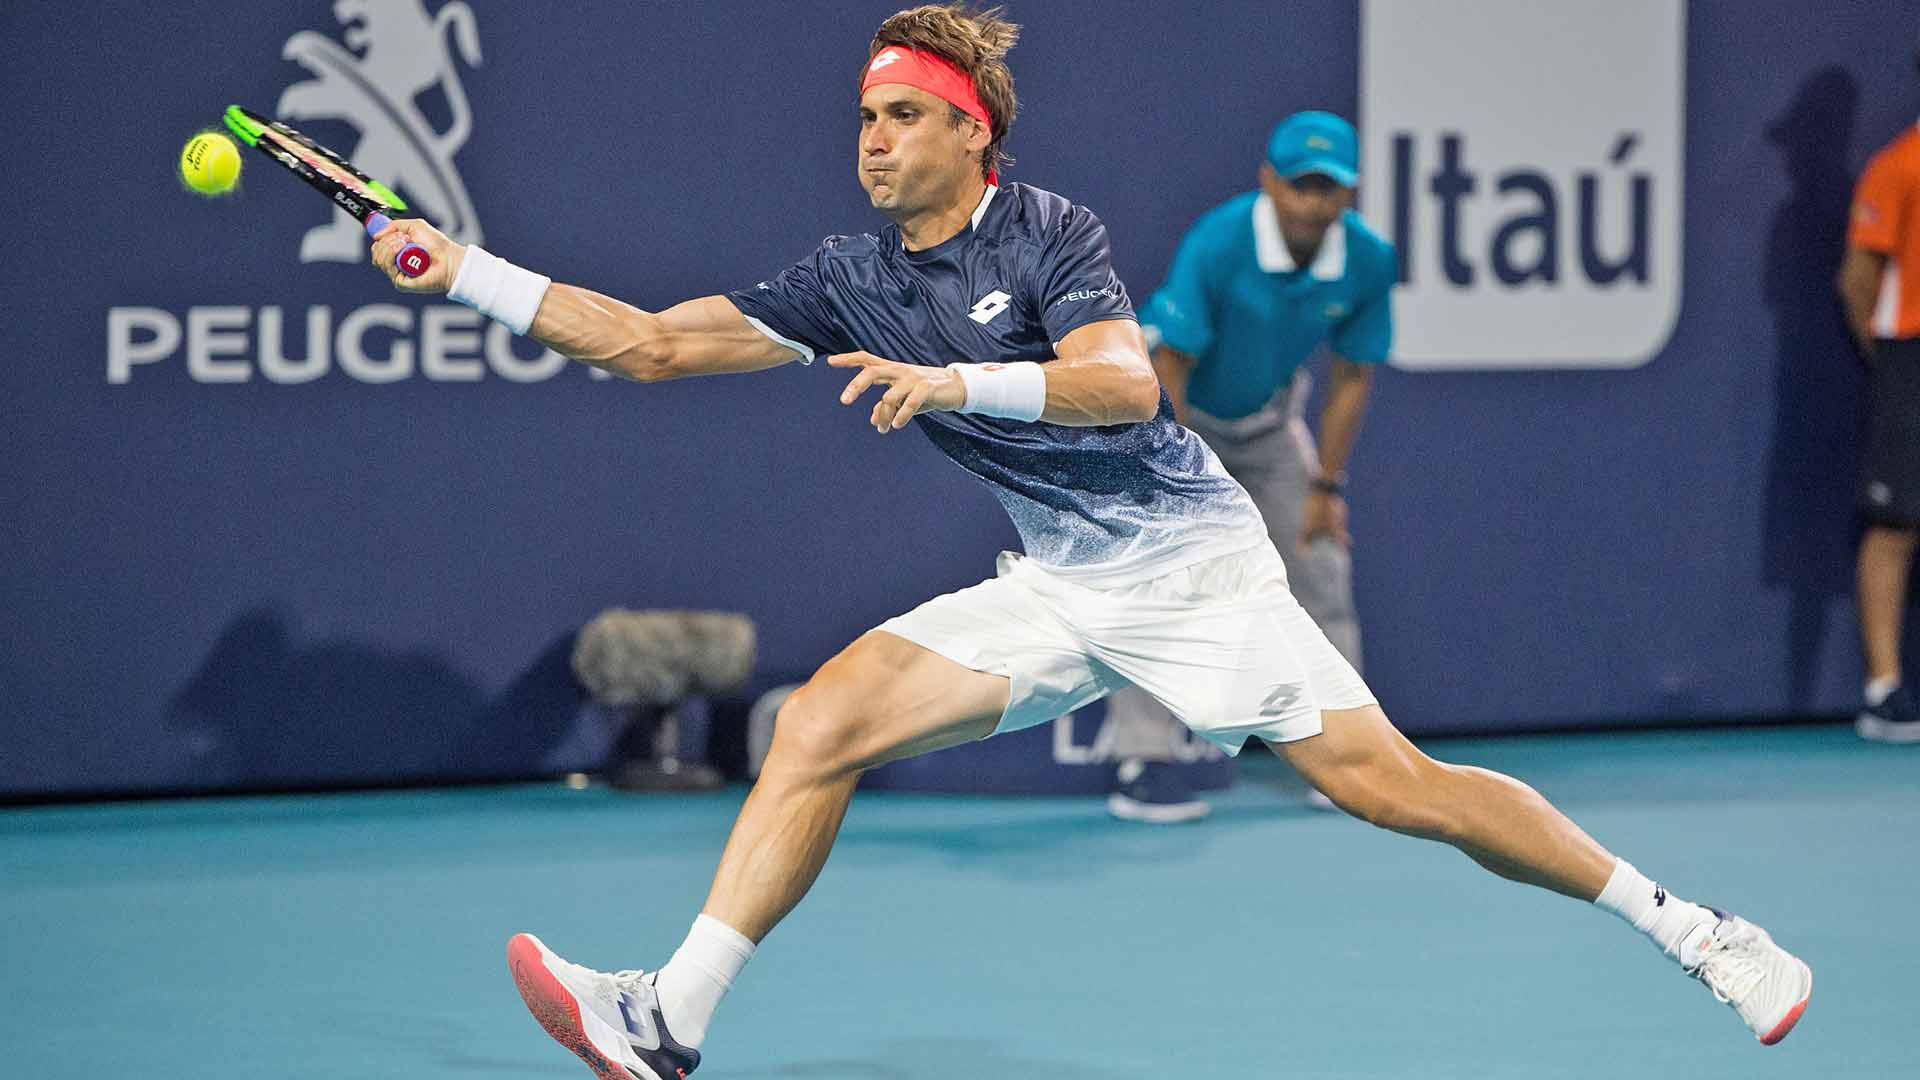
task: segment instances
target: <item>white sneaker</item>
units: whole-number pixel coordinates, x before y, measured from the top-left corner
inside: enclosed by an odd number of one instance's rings
[[[1684,971],[1706,984],[1718,1001],[1730,1005],[1764,1045],[1773,1045],[1785,1037],[1800,1019],[1811,995],[1812,975],[1809,966],[1773,942],[1768,932],[1744,919],[1712,908],[1719,921],[1698,931],[1681,946],[1680,957]]]
[[[653,984],[642,971],[601,972],[565,961],[532,935],[520,933],[509,940],[508,963],[520,993],[535,1018],[552,1038],[584,1060],[602,1080],[682,1080],[700,1064],[700,1052],[677,1043],[668,1032]]]

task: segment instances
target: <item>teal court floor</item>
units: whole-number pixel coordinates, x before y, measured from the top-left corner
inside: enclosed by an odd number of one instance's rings
[[[1493,879],[1453,852],[1312,810],[1283,764],[1250,757],[1206,824],[1165,828],[1114,823],[1094,799],[1019,799],[862,793],[814,893],[763,947],[716,1021],[698,1079],[915,1080],[1213,1078],[1869,1078],[1920,1078],[1920,1043],[1913,1028],[1920,962],[1913,917],[1920,894],[1920,751],[1860,743],[1841,726],[1428,741],[1431,753],[1525,777],[1605,843],[1680,894],[1747,913],[1813,964],[1817,989],[1801,1027],[1779,1047],[1761,1048],[1730,1013],[1622,924],[1593,908]],[[588,1078],[525,1014],[504,968],[506,937],[530,929],[569,958],[604,968],[658,965],[686,932],[744,789],[691,797],[626,797],[604,790],[531,785],[392,793],[192,800],[0,810],[0,940],[6,964],[0,1075],[9,1078]]]

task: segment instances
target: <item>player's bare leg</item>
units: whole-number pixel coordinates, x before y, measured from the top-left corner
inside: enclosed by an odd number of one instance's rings
[[[1485,769],[1444,764],[1425,755],[1392,726],[1379,706],[1323,713],[1323,734],[1274,747],[1309,781],[1351,815],[1393,831],[1449,843],[1497,874],[1589,902],[1599,896],[1614,868],[1615,858],[1529,786]]]
[[[1611,854],[1528,785],[1490,770],[1436,762],[1395,730],[1379,706],[1324,712],[1322,734],[1274,746],[1304,777],[1346,811],[1370,823],[1410,835],[1449,843],[1495,874],[1599,905],[1629,921],[1732,1006],[1765,1044],[1779,1041],[1798,1021],[1811,990],[1811,975],[1805,964],[1773,943],[1763,930],[1742,919],[1674,897]]]
[[[659,972],[599,972],[564,961],[529,934],[516,935],[509,944],[509,962],[524,999],[544,1028],[607,1080],[674,1080],[694,1070],[711,1016],[760,941],[804,896],[825,864],[861,772],[880,764],[990,735],[1009,703],[1009,679],[975,672],[891,633],[872,630],[837,655],[786,700],[777,717],[773,744],[730,836],[705,907],[683,945]]]
[[[757,942],[795,906],[814,881],[826,859],[860,773],[874,766],[987,736],[1009,704],[1009,680],[973,671],[893,634],[873,630],[831,660],[780,709],[772,745],[758,781],[741,810],[722,857],[704,912]]]

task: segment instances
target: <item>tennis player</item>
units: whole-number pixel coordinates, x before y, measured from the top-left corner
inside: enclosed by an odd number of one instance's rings
[[[673,1080],[695,1070],[716,1008],[767,933],[802,899],[823,866],[862,770],[894,759],[1046,721],[1129,683],[1141,687],[1230,754],[1258,736],[1348,812],[1385,828],[1450,843],[1495,873],[1593,903],[1631,922],[1771,1044],[1798,1021],[1811,989],[1810,970],[1751,922],[1674,897],[1600,846],[1527,786],[1499,774],[1432,761],[1396,732],[1364,684],[1289,594],[1283,563],[1249,497],[1194,435],[1172,422],[1099,218],[1056,194],[997,178],[1016,102],[1005,58],[1018,29],[1000,16],[955,5],[917,7],[886,18],[871,43],[860,86],[857,178],[890,225],[876,234],[829,237],[812,256],[758,285],[651,313],[580,287],[558,284],[409,220],[377,236],[371,259],[405,292],[443,292],[568,356],[639,381],[760,370],[821,357],[852,374],[839,400],[880,392],[867,419],[881,434],[913,421],[963,469],[993,488],[1021,531],[1026,553],[1001,556],[998,576],[890,619],[831,658],[779,711],[773,744],[724,850],[708,899],[684,942],[660,971],[599,972],[567,962],[525,933],[508,942],[510,971],[538,1022],[606,1079]],[[434,268],[417,280],[399,277],[391,258],[409,238],[433,254]]]

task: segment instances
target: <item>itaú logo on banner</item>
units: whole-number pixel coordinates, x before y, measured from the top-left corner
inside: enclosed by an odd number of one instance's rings
[[[1592,5],[1544,4],[1527,0],[1366,0],[1363,25],[1361,126],[1365,149],[1361,212],[1396,244],[1400,285],[1395,296],[1395,366],[1417,370],[1632,368],[1651,361],[1673,334],[1681,299],[1685,10],[1680,0],[1618,0]]]

